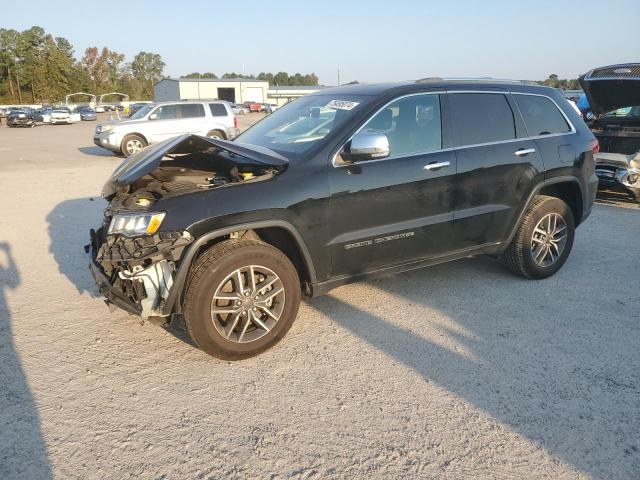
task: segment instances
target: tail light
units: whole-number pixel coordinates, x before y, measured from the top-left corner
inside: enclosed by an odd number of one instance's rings
[[[598,153],[600,148],[599,143],[597,139],[595,139],[591,141],[591,147],[593,155]]]
[[[234,116],[234,128],[238,128],[238,122],[237,117]]]

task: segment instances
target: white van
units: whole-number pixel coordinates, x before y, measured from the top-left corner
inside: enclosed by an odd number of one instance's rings
[[[234,139],[239,133],[236,117],[229,102],[213,100],[207,101],[164,102],[146,105],[129,118],[124,120],[97,125],[94,135],[94,144],[125,156],[129,156],[150,145],[183,134],[194,134],[229,140]]]

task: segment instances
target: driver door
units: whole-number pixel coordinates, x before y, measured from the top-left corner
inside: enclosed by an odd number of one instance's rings
[[[403,96],[384,107],[370,118],[342,149],[348,151],[359,133],[387,136],[390,154],[385,158],[348,162],[339,152],[329,170],[331,222],[330,245],[333,276],[349,276],[436,256],[446,253],[451,243],[453,214],[452,185],[456,170],[456,157],[443,140],[443,115],[446,99],[444,95],[436,92]]]

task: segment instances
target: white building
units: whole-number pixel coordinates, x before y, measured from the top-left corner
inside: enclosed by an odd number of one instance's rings
[[[270,86],[267,93],[268,101],[267,103],[274,104],[281,106],[295,99],[308,94],[316,92],[327,87],[321,86]]]
[[[155,101],[159,102],[164,101],[212,99],[226,100],[235,103],[251,102],[276,104],[281,106],[297,98],[317,91],[326,87],[318,86],[269,86],[267,81],[251,79],[227,79],[181,78],[177,79],[165,78],[157,83],[154,87],[154,93]]]
[[[248,79],[214,79],[192,78],[165,78],[157,83],[154,87],[154,93],[155,101],[159,102],[164,101],[212,99],[225,100],[234,103],[243,103],[248,101],[260,103],[267,103],[267,92],[269,85],[267,81]]]

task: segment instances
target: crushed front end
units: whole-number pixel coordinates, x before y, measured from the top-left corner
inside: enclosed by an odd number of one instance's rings
[[[175,272],[183,251],[194,240],[188,232],[160,232],[153,235],[129,238],[121,235],[108,234],[108,223],[98,229],[90,231],[91,242],[86,249],[90,257],[90,270],[100,290],[106,301],[132,314],[147,318],[153,316],[163,316],[164,307],[172,287]]]

